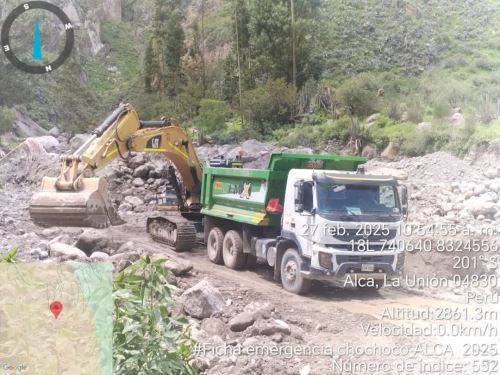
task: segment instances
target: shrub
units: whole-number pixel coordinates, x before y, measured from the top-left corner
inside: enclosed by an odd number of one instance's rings
[[[407,107],[408,121],[412,122],[417,124],[423,121],[424,115],[424,108],[421,102],[418,98],[413,98],[408,101]]]
[[[294,112],[297,94],[293,85],[287,84],[283,79],[269,80],[266,84],[261,85],[254,89],[243,93],[243,104],[246,123],[245,126],[251,125],[255,125],[258,132],[262,135],[270,134],[281,125],[291,122]]]
[[[17,259],[17,253],[18,249],[17,248],[13,248],[3,256],[0,256],[0,263],[16,263]]]
[[[167,278],[167,272],[164,268],[165,259],[153,261],[148,257],[144,257],[117,275],[114,286],[114,295],[115,314],[113,338],[114,374],[122,375],[170,374],[189,375],[197,373],[188,363],[191,358],[194,342],[190,336],[190,328],[185,319],[170,317],[170,310],[173,302]]]
[[[492,140],[500,138],[500,122],[487,125],[484,124],[476,126],[475,131],[471,137],[471,141],[474,143],[478,143],[487,140]]]
[[[200,129],[205,135],[213,135],[224,130],[225,122],[230,118],[231,114],[229,106],[223,101],[212,99],[202,99],[200,103],[199,114],[193,121],[194,125]]]
[[[3,107],[4,106],[0,107],[0,134],[10,131],[16,119],[16,112],[13,108]]]
[[[372,143],[376,144],[379,149],[385,148],[389,142],[392,142],[401,148],[408,139],[415,138],[417,132],[416,129],[416,125],[411,123],[395,123],[385,116],[379,116],[373,125],[368,130],[368,136]]]
[[[352,122],[350,118],[346,116],[341,117],[341,118],[334,122],[329,121],[321,126],[321,135],[322,139],[326,141],[335,139],[340,141],[344,143],[348,141],[350,137],[351,133]]]
[[[450,108],[449,105],[445,99],[441,98],[436,100],[433,106],[433,115],[437,120],[443,119],[449,116],[450,112]]]
[[[484,57],[481,57],[476,60],[476,67],[479,69],[489,71],[493,70],[494,66],[494,65],[488,58]]]
[[[380,86],[376,79],[371,75],[367,73],[363,73],[345,81],[339,88],[337,92],[338,97],[342,105],[347,108],[349,113],[356,116],[367,116],[377,111],[378,101],[377,97]]]
[[[273,136],[277,141],[280,145],[288,147],[305,146],[311,146],[317,144],[319,141],[319,135],[318,128],[313,126],[299,124],[292,128],[284,128],[278,129],[274,131]]]
[[[273,132],[273,137],[280,145],[289,147],[304,146],[316,146],[322,143],[325,143],[331,140],[336,140],[345,143],[349,140],[351,136],[360,137],[364,136],[357,120],[345,116],[335,121],[329,120],[323,123],[314,125],[306,124],[298,124],[293,127],[283,127]]]

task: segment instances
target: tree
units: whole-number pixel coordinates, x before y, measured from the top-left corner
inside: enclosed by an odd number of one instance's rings
[[[183,16],[181,12],[181,5],[179,0],[155,0],[155,11],[153,25],[152,35],[146,51],[144,69],[146,91],[157,93],[160,97],[164,97],[166,93],[170,96],[176,95],[179,91],[181,79],[181,60],[185,52],[184,44],[185,36],[182,26]]]
[[[319,11],[321,6],[321,0],[280,0],[276,1],[266,0],[256,0],[251,3],[250,13],[251,15],[249,29],[251,35],[250,42],[250,47],[256,57],[255,64],[256,78],[272,79],[283,78],[288,82],[295,83],[299,89],[309,78],[317,78],[319,70],[315,63],[314,52],[317,48]]]
[[[250,22],[250,13],[247,4],[247,0],[231,0],[232,38],[231,52],[224,61],[224,72],[223,95],[226,100],[232,101],[235,95],[241,91],[252,89],[255,85],[252,75],[252,56],[251,51],[249,26]]]
[[[165,2],[164,0],[155,0],[155,9],[154,14],[152,35],[149,41],[145,57],[145,81],[146,91],[157,93],[160,97],[164,97],[165,87],[165,63],[164,59],[165,37],[165,26],[166,16],[164,8]]]
[[[181,60],[185,52],[185,48],[184,44],[185,40],[185,35],[182,24],[184,18],[180,9],[180,1],[171,1],[168,9],[168,13],[166,22],[165,43],[165,48],[164,52],[165,56],[166,73],[167,79],[166,85],[169,96],[174,96],[178,94],[180,89],[182,67]]]
[[[249,124],[245,124],[245,126],[255,127],[260,135],[267,135],[280,126],[292,122],[295,109],[297,94],[295,87],[282,79],[277,80],[269,80],[266,84],[257,86],[255,89],[248,91],[243,94],[244,108],[245,118],[249,120]]]
[[[157,61],[155,58],[153,47],[153,40],[151,39],[148,44],[145,54],[145,65],[144,69],[145,79],[145,86],[146,92],[151,93],[154,91],[153,84],[153,80],[155,73],[158,69],[156,65]]]

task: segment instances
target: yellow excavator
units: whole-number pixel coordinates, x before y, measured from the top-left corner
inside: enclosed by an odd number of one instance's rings
[[[113,207],[108,196],[107,181],[103,178],[95,177],[95,173],[113,161],[117,157],[127,158],[130,152],[162,152],[173,164],[181,176],[184,187],[182,190],[176,176],[175,170],[171,165],[167,177],[175,192],[175,205],[170,199],[160,206],[162,210],[177,210],[181,215],[176,214],[158,217],[148,218],[148,230],[154,239],[165,243],[178,251],[183,251],[193,247],[196,237],[195,219],[201,218],[200,192],[201,188],[202,169],[194,147],[187,133],[179,126],[167,119],[156,121],[141,121],[135,109],[129,104],[122,104],[93,131],[91,137],[71,155],[61,156],[61,170],[58,178],[44,177],[41,190],[33,196],[29,209],[32,220],[37,224],[43,226],[70,226],[102,228],[123,223]]]

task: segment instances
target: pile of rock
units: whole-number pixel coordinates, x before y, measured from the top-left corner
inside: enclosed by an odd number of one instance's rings
[[[370,173],[392,174],[409,188],[410,206],[410,220],[424,223],[442,221],[459,224],[473,224],[474,221],[488,223],[500,223],[500,179],[495,173],[487,174],[481,169],[471,165],[464,161],[444,152],[440,152],[419,157],[403,159],[397,162],[385,163],[378,161],[370,161],[367,166]]]
[[[36,248],[33,248],[30,253],[32,258],[40,260],[61,262],[72,261],[89,263],[96,262],[109,262],[113,264],[115,272],[119,272],[131,264],[138,260],[141,256],[146,254],[151,255],[154,259],[163,258],[169,258],[164,254],[151,254],[145,247],[131,241],[124,242],[116,239],[110,235],[108,230],[89,229],[84,231],[80,230],[75,230],[73,234],[69,231],[61,232],[61,229],[47,229],[43,231],[42,236],[50,238],[54,237],[50,240],[41,240]],[[165,267],[176,277],[188,275],[193,268],[192,262],[176,258],[172,258],[165,263]],[[175,282],[174,278],[170,278]]]
[[[118,202],[118,206],[120,213],[134,212],[144,212],[150,210],[154,210],[156,202],[156,193],[165,191],[168,185],[167,174],[169,163],[162,155],[154,155],[143,153],[133,153],[126,159],[120,159],[105,169],[104,174],[108,182],[108,185],[114,201]]]
[[[288,323],[270,302],[262,301],[246,302],[251,296],[241,297],[241,303],[235,304],[231,299],[226,297],[207,280],[203,279],[195,285],[184,291],[180,297],[181,308],[180,312],[189,316],[193,331],[193,336],[207,351],[198,355],[193,361],[193,365],[205,374],[266,373],[263,369],[268,369],[272,374],[272,368],[275,364],[279,368],[283,368],[284,363],[278,363],[287,360],[279,355],[275,357],[269,357],[263,356],[253,357],[244,353],[250,353],[259,346],[271,348],[281,345],[291,345],[304,342],[305,332],[298,326]],[[287,364],[292,373],[299,373],[300,363],[297,361]]]

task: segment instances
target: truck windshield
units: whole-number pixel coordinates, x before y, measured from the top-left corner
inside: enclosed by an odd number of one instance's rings
[[[320,215],[328,217],[334,216],[344,221],[344,217],[349,217],[353,220],[362,216],[364,220],[369,216],[379,220],[386,218],[389,220],[395,215],[400,215],[401,211],[396,188],[391,185],[351,185],[347,184],[343,185],[324,183],[319,182],[317,186],[318,210]]]

